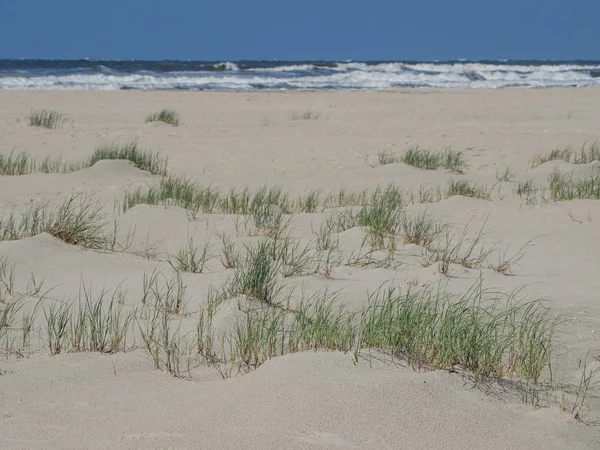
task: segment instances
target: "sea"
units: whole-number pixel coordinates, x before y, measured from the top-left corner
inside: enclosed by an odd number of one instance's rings
[[[324,90],[372,90],[398,88],[468,89],[522,87],[575,87],[600,86],[600,61],[494,60],[470,61],[463,60],[447,61],[171,61],[107,60],[90,59],[72,60],[46,60],[0,59],[0,89],[13,90],[186,90],[237,91]]]

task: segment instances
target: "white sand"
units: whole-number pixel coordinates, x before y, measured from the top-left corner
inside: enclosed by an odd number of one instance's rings
[[[555,166],[582,174],[599,172],[598,166],[551,162],[531,170],[527,164],[536,154],[600,139],[600,89],[583,89],[301,93],[61,92],[0,92],[0,153],[26,152],[41,159],[48,155],[76,161],[89,155],[97,144],[111,140],[137,138],[144,147],[158,150],[169,157],[169,171],[195,177],[199,183],[225,188],[280,185],[295,195],[315,189],[371,188],[392,182],[417,192],[421,183],[442,184],[458,177],[494,187],[491,201],[456,196],[431,205],[409,205],[408,211],[426,210],[452,224],[477,228],[487,221],[485,242],[500,244],[514,252],[534,237],[511,277],[488,270],[453,268],[448,290],[463,293],[482,275],[486,286],[506,292],[525,285],[528,298],[547,298],[552,312],[563,317],[553,364],[557,377],[577,386],[582,372],[581,360],[600,357],[600,238],[600,202],[592,199],[527,206],[514,192],[514,182],[497,182],[495,174],[510,166],[516,180],[544,183]],[[556,406],[535,410],[510,394],[486,395],[456,374],[419,372],[389,364],[389,359],[354,362],[351,355],[310,352],[275,358],[248,375],[223,381],[213,368],[199,367],[193,371],[193,380],[179,380],[153,369],[150,357],[142,349],[108,356],[94,353],[48,356],[43,341],[31,339],[40,349],[25,358],[9,357],[0,361],[0,448],[481,448],[600,448],[600,402],[594,389],[582,413],[589,426],[577,421]],[[45,234],[18,241],[0,242],[0,252],[17,265],[16,291],[25,292],[32,272],[57,299],[77,297],[81,280],[97,289],[122,287],[129,307],[139,302],[144,274],[168,264],[133,254],[84,251]],[[124,161],[104,161],[91,168],[70,174],[0,176],[0,207],[22,208],[45,201],[57,202],[74,193],[94,194],[112,210],[113,201],[129,186],[144,186],[157,178]],[[143,251],[147,242],[159,242],[157,258],[176,251],[191,235],[199,244],[219,230],[236,235],[231,216],[207,215],[194,222],[183,209],[139,205],[119,218],[122,233],[135,226],[137,237],[131,250]],[[433,266],[425,268],[414,265],[416,248],[407,245],[397,251],[406,263],[396,270],[335,267],[331,281],[315,276],[294,279],[308,294],[328,286],[340,290],[350,309],[363,305],[368,293],[387,281],[429,283],[447,279]],[[401,153],[411,145],[436,148],[448,145],[464,152],[469,168],[465,175],[415,169],[402,164],[378,165],[377,154],[383,150]],[[228,274],[214,257],[205,275],[183,274],[191,299],[182,328],[193,330],[197,312],[210,286],[223,282]],[[66,122],[57,131],[28,127],[26,117],[31,108],[53,108],[66,114]],[[294,216],[294,235],[308,237],[325,219],[325,213]],[[177,109],[182,125],[144,124],[145,115],[165,107]],[[365,232],[353,228],[340,235],[340,249],[347,252],[359,246]],[[236,316],[234,306],[224,311],[218,319],[230,324]],[[309,110],[319,116],[314,120],[292,120],[292,116]]]

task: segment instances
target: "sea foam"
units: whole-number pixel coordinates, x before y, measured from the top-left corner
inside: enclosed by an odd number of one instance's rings
[[[118,90],[123,89],[154,90],[332,90],[355,89],[421,88],[455,89],[525,87],[600,86],[600,62],[500,62],[496,61],[478,62],[461,61],[443,62],[300,62],[290,63],[271,61],[217,62],[169,61],[102,61],[92,60],[70,61],[54,61],[0,60],[0,89]]]

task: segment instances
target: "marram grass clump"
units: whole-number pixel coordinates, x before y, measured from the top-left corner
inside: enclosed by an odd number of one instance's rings
[[[65,200],[57,206],[53,206],[47,203],[31,207],[24,212],[20,214],[15,211],[8,211],[0,216],[0,241],[21,239],[38,235],[45,232],[69,244],[82,246],[86,248],[97,249],[107,248],[110,242],[110,237],[104,233],[104,224],[103,205],[93,198],[75,194]]]
[[[461,368],[480,378],[504,378],[537,382],[548,368],[553,349],[554,333],[557,321],[539,301],[523,302],[517,292],[506,295],[484,290],[478,282],[464,295],[456,296],[445,293],[443,289],[407,290],[392,286],[379,289],[369,297],[368,305],[362,310],[353,313],[344,308],[338,294],[320,292],[303,301],[294,309],[285,308],[279,301],[262,302],[262,306],[253,303],[230,331],[223,333],[221,340],[229,352],[216,352],[224,356],[216,364],[223,375],[225,366],[238,366],[231,372],[244,373],[255,369],[267,360],[285,354],[308,350],[336,350],[351,353],[358,363],[360,354],[369,349],[375,349],[406,361],[417,370],[453,370]],[[199,327],[199,337],[213,335],[209,327]],[[202,340],[198,353],[206,353],[206,342]]]
[[[550,174],[549,185],[550,196],[553,201],[559,201],[579,199],[589,199],[600,200],[600,175],[596,174],[590,175],[584,178],[575,178],[571,175],[567,175],[556,169]]]
[[[438,151],[434,151],[423,149],[417,146],[413,146],[399,160],[405,164],[421,169],[428,170],[432,170],[447,169],[459,173],[463,173],[466,168],[466,164],[461,152],[455,151],[448,147]]]
[[[490,200],[491,194],[489,190],[485,186],[463,180],[451,180],[445,193],[447,198],[454,196],[460,196],[476,198],[487,200]]]
[[[532,169],[550,161],[562,161],[574,164],[588,164],[594,161],[600,161],[600,142],[595,142],[591,144],[584,143],[579,150],[574,150],[570,147],[564,148],[558,148],[545,155],[539,154],[533,158],[530,164]]]
[[[59,128],[61,125],[63,120],[63,116],[60,112],[53,110],[44,109],[40,110],[32,110],[28,117],[30,127],[31,126],[43,127],[45,128],[52,129]]]
[[[380,165],[385,165],[397,163],[402,161],[402,158],[398,155],[395,154],[388,151],[382,151],[378,153],[378,161]]]
[[[139,169],[147,171],[153,174],[166,176],[167,172],[167,159],[159,154],[146,150],[141,149],[136,141],[129,141],[131,142],[119,143],[115,142],[108,144],[99,145],[86,163],[87,168],[92,166],[101,160],[128,160],[135,164]]]
[[[12,152],[7,155],[0,154],[0,175],[23,175],[32,173],[36,171],[36,161],[27,154],[25,153],[21,153],[15,154]]]
[[[146,117],[145,123],[156,122],[162,122],[174,126],[178,126],[180,122],[179,116],[177,112],[173,110],[169,109],[164,109],[159,112],[151,114]]]
[[[140,149],[137,141],[132,142],[103,144],[98,146],[90,157],[77,162],[71,162],[49,156],[39,160],[24,152],[18,153],[0,154],[0,175],[6,175],[15,176],[36,173],[69,173],[89,168],[101,160],[127,160],[132,162],[140,169],[159,175],[167,175],[167,159],[158,153]]]

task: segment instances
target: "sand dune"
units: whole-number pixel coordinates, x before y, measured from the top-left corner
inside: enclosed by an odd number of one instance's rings
[[[335,353],[304,353],[286,356],[267,362],[258,370],[246,376],[227,381],[181,382],[153,373],[146,357],[141,351],[125,355],[104,356],[90,355],[66,355],[46,360],[35,358],[7,367],[3,403],[15,405],[3,418],[3,446],[14,448],[161,448],[168,447],[191,448],[392,448],[399,446],[422,449],[437,448],[475,448],[494,449],[506,446],[519,449],[556,448],[596,448],[598,441],[590,440],[590,429],[557,411],[532,409],[500,402],[477,391],[464,389],[460,379],[443,373],[422,374],[375,361],[356,365],[346,355]]]
[[[600,177],[599,161],[552,160],[535,165],[532,160],[557,148],[580,148],[599,140],[600,89],[583,88],[545,90],[271,93],[118,92],[0,92],[0,154],[25,152],[38,160],[48,157],[75,162],[86,160],[100,143],[137,139],[142,147],[167,156],[169,172],[211,189],[216,199],[212,211],[188,207],[172,198],[123,207],[124,192],[145,192],[162,180],[128,161],[104,160],[80,171],[0,176],[0,314],[17,304],[11,323],[0,321],[0,448],[208,448],[598,448],[600,444],[600,296],[599,200],[592,196],[555,202],[549,180],[556,172],[573,181]],[[219,358],[233,358],[235,343],[224,338],[252,312],[272,310],[248,294],[225,289],[240,268],[225,257],[226,241],[232,245],[232,258],[266,242],[284,243],[304,258],[278,265],[276,290],[286,315],[294,316],[306,301],[334,295],[347,312],[361,314],[380,286],[396,286],[401,290],[439,289],[459,297],[479,285],[493,292],[516,292],[523,301],[542,299],[550,317],[561,317],[555,331],[550,370],[545,367],[542,378],[553,383],[541,390],[539,409],[523,399],[524,380],[516,376],[473,384],[472,374],[457,366],[417,371],[396,354],[400,348],[337,351],[311,350],[269,358],[255,370],[239,369],[232,360],[217,370]],[[131,313],[126,342],[97,351],[76,351],[65,342],[60,354],[49,355],[48,314],[66,306],[75,311],[103,291],[124,316]],[[18,218],[39,206],[50,217],[70,197],[98,202],[97,246],[73,245],[54,219],[40,229],[23,227],[11,238],[6,217]],[[153,309],[149,298],[161,294],[173,300],[165,323],[182,338],[179,378],[155,367],[143,341]],[[372,225],[361,225],[357,215],[375,189],[392,183],[402,189],[403,203],[393,221],[399,227],[377,236]],[[256,190],[264,186],[280,186],[290,199],[269,208],[259,224],[257,216],[236,214],[221,205],[231,188]],[[412,145],[435,150],[448,146],[461,152],[467,166],[462,171],[419,169],[399,160]],[[211,359],[198,356],[197,337],[199,318],[216,298],[214,345],[226,348]],[[425,216],[442,228],[433,244],[410,242],[401,221]],[[467,264],[454,258],[445,270],[432,249],[462,239],[463,249],[479,238],[473,252],[482,260]],[[66,114],[63,126],[52,130],[27,126],[26,116],[32,108],[52,108]],[[166,107],[174,108],[182,118],[179,127],[144,122],[146,115]],[[194,271],[175,271],[177,254],[192,247],[204,265]],[[296,200],[316,189],[321,191],[319,206],[299,208]],[[591,376],[585,401],[572,416],[583,373]],[[448,191],[452,183],[465,181],[481,191],[473,196],[464,190]],[[349,196],[370,190],[362,200],[342,202],[340,188]],[[35,313],[32,327],[25,343],[23,317]],[[317,118],[298,120],[293,116],[311,110]],[[397,159],[381,165],[382,153]]]

